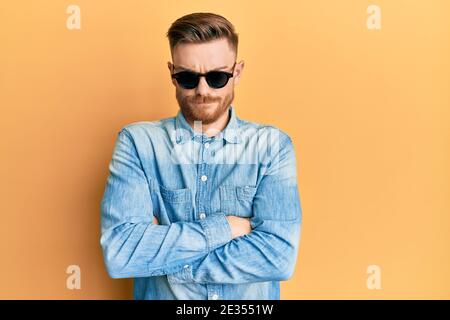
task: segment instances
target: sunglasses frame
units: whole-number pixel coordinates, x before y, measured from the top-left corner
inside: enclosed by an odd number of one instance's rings
[[[190,70],[185,70],[172,74],[171,73],[171,78],[175,78],[178,84],[179,85],[183,88],[188,90],[197,88],[201,77],[205,77],[205,79],[209,87],[215,89],[219,89],[224,87],[228,84],[230,77],[231,79],[234,75],[234,71],[236,64],[236,60],[233,66],[231,72],[232,73],[219,70],[212,70],[205,73],[200,73]],[[181,85],[178,81],[178,75],[187,72],[193,74],[197,77],[197,83],[195,87],[191,88],[187,88]],[[226,75],[227,76],[227,80],[223,86],[219,87],[214,87],[208,82],[207,77],[208,73],[209,74],[213,72],[218,72]],[[172,71],[173,71],[175,67],[172,63],[172,67],[173,65]]]

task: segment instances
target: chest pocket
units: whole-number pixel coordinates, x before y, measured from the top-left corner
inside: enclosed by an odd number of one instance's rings
[[[253,217],[252,208],[253,204],[253,200],[255,196],[257,188],[252,186],[235,186],[223,185],[219,186],[220,200],[220,210],[227,215],[233,215],[243,217]]]
[[[170,189],[159,184],[159,186],[161,197],[163,201],[163,205],[161,209],[161,214],[162,216],[166,215],[168,219],[171,223],[181,221],[189,221],[190,219],[192,208],[191,194],[190,189],[186,188],[178,189]]]

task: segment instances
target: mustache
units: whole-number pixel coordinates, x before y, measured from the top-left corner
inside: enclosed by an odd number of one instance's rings
[[[188,102],[195,103],[208,103],[213,102],[220,101],[220,98],[211,97],[207,97],[199,98],[194,97],[192,98],[187,98]]]

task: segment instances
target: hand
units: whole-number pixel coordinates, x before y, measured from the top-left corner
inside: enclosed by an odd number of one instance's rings
[[[153,224],[159,225],[157,224],[159,224],[157,219],[154,215],[153,218]]]
[[[231,228],[232,232],[232,239],[236,238],[237,237],[243,236],[250,233],[252,229],[251,228],[250,220],[249,218],[245,218],[234,216],[230,215],[232,216],[226,216],[226,218]]]

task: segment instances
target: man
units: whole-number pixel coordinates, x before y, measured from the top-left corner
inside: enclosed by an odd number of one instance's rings
[[[234,88],[240,80],[245,62],[236,62],[238,38],[231,23],[223,17],[212,13],[194,13],[180,18],[172,24],[167,34],[170,42],[172,61],[168,65],[180,110],[176,116],[155,121],[145,121],[128,124],[119,131],[109,168],[110,172],[101,206],[101,244],[108,273],[113,278],[134,278],[134,299],[280,299],[279,281],[289,279],[294,272],[298,249],[302,214],[297,184],[295,152],[290,136],[273,126],[263,125],[239,119],[233,106]]]

